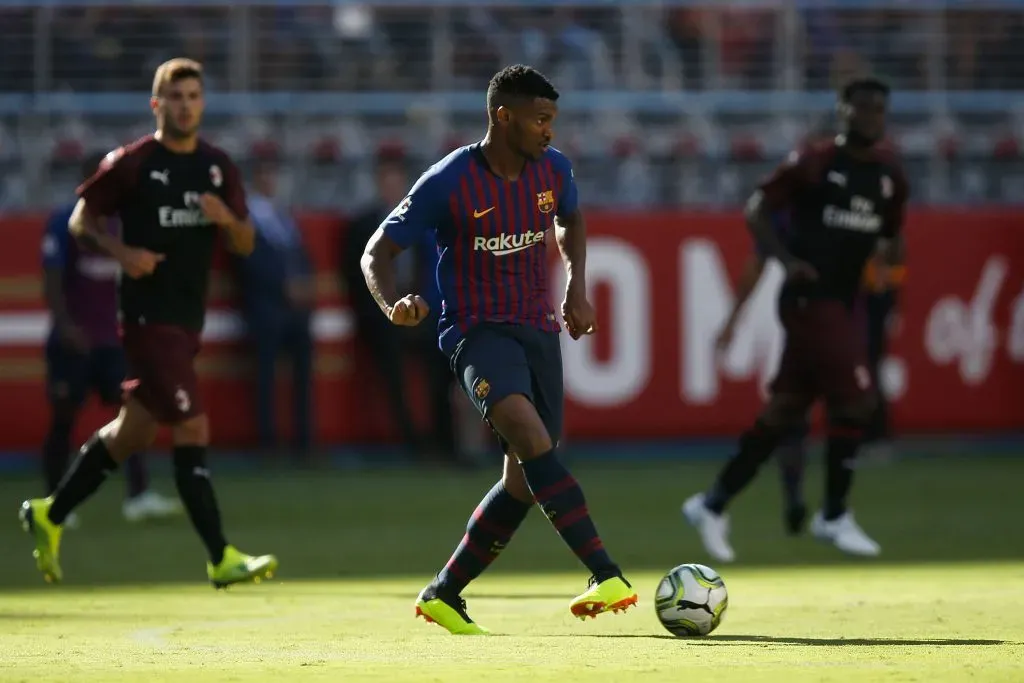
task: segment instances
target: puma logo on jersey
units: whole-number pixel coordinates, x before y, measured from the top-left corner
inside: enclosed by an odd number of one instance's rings
[[[537,244],[543,243],[545,238],[545,231],[531,231],[526,233],[514,234],[505,234],[495,237],[488,237],[480,236],[474,237],[474,251],[482,251],[489,252],[497,256],[502,256],[525,250]]]
[[[155,170],[150,171],[149,179],[160,181],[164,186],[169,186],[169,170],[165,169],[163,172]]]

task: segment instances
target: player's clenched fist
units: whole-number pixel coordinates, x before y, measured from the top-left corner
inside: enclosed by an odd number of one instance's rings
[[[569,288],[561,307],[563,319],[571,337],[577,339],[584,335],[592,334],[597,331],[596,312],[583,291],[575,288]]]
[[[126,248],[124,252],[121,256],[120,261],[124,274],[133,279],[137,279],[152,274],[159,263],[165,260],[165,255],[152,252],[148,250],[140,248]]]
[[[390,319],[393,324],[405,326],[413,326],[417,325],[425,319],[429,313],[429,307],[426,301],[418,295],[407,295],[394,304],[390,313]]]
[[[212,193],[208,192],[200,196],[200,207],[203,213],[214,223],[222,226],[229,225],[235,220],[235,216],[220,197]]]

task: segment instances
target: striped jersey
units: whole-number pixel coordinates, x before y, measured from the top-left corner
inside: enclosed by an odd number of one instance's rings
[[[382,223],[384,234],[404,249],[422,240],[425,234],[432,237],[439,254],[435,279],[443,301],[438,327],[439,347],[450,355],[466,333],[479,322],[501,322],[522,324],[557,333],[560,329],[550,297],[546,237],[557,216],[568,216],[578,209],[578,195],[569,159],[552,147],[538,160],[528,160],[519,177],[514,182],[499,177],[490,168],[482,152],[481,142],[458,149],[427,170],[417,181],[408,195]]]

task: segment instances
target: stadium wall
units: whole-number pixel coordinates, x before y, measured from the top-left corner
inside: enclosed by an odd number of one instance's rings
[[[758,409],[761,391],[775,369],[783,337],[775,316],[775,297],[783,275],[773,263],[752,298],[730,353],[716,358],[713,339],[732,302],[732,284],[751,248],[740,215],[735,212],[590,213],[588,274],[602,323],[600,334],[576,343],[564,337],[568,437],[609,439],[679,438],[733,434],[746,427]],[[1024,426],[1024,215],[1012,209],[940,210],[913,209],[907,223],[909,270],[899,324],[894,326],[891,354],[884,364],[883,384],[894,403],[895,427],[905,433],[1020,431]],[[345,222],[336,216],[308,214],[299,217],[318,270],[319,302],[314,324],[317,347],[315,391],[318,439],[323,443],[392,441],[385,403],[356,335],[335,270]],[[43,440],[47,420],[42,347],[48,323],[41,296],[39,248],[43,216],[29,215],[0,219],[0,228],[7,237],[0,258],[0,374],[0,450],[33,449]],[[219,447],[245,447],[254,441],[251,362],[244,347],[244,327],[233,309],[234,289],[223,257],[213,282],[200,371]],[[91,406],[79,424],[79,439],[107,418],[106,410]],[[282,424],[288,424],[288,400],[279,402]],[[556,276],[551,295],[558,299],[563,285]],[[289,389],[284,375],[280,389],[285,400]]]

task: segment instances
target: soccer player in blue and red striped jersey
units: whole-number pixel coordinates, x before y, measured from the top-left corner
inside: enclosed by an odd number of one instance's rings
[[[460,592],[488,566],[504,548],[536,502],[569,547],[593,575],[588,590],[571,602],[570,611],[579,618],[623,609],[637,602],[637,595],[604,548],[591,517],[581,487],[555,455],[562,427],[563,386],[559,323],[551,302],[545,244],[548,231],[553,229],[569,277],[561,314],[573,340],[596,331],[595,311],[587,299],[585,277],[586,235],[570,162],[551,144],[559,94],[543,75],[528,66],[508,66],[493,77],[487,90],[488,132],[482,141],[456,150],[426,171],[368,242],[361,264],[369,288],[385,315],[396,325],[416,325],[428,316],[428,305],[420,295],[398,296],[392,264],[394,257],[429,233],[438,247],[437,284],[444,300],[438,326],[439,346],[448,356],[461,385],[497,435],[506,454],[503,475],[478,505],[452,558],[416,600],[416,613],[456,634],[488,633],[468,616]]]

